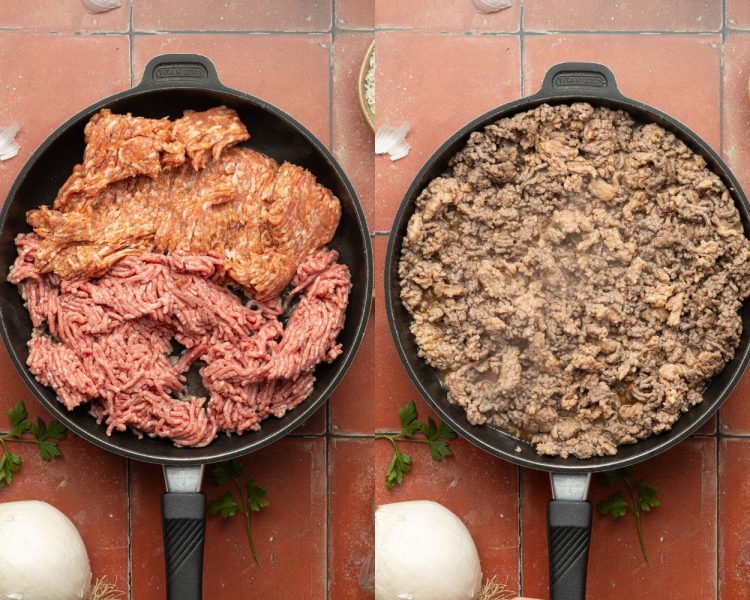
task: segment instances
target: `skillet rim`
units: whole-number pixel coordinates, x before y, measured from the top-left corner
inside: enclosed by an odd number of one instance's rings
[[[423,360],[404,347],[399,329],[404,328],[406,336],[411,336],[408,327],[410,319],[400,300],[400,285],[397,273],[402,240],[417,197],[430,181],[424,179],[439,163],[443,163],[460,150],[471,132],[478,131],[496,120],[535,108],[544,103],[552,105],[587,102],[596,107],[604,106],[622,109],[635,117],[634,113],[645,113],[651,121],[669,130],[707,161],[709,168],[725,181],[740,215],[747,238],[750,219],[750,204],[735,176],[717,152],[701,137],[680,121],[655,107],[622,95],[617,88],[614,76],[608,67],[595,63],[566,62],[551,66],[539,91],[531,96],[520,98],[498,106],[473,119],[447,138],[428,158],[412,180],[400,203],[390,231],[384,267],[384,295],[389,329],[403,368],[427,404],[463,438],[489,453],[519,466],[555,473],[590,473],[627,467],[665,452],[696,432],[716,413],[735,388],[750,361],[750,336],[738,344],[733,361],[739,357],[727,382],[712,401],[705,400],[688,411],[698,411],[693,422],[681,430],[674,428],[688,413],[683,413],[673,427],[666,432],[648,437],[633,444],[619,446],[616,455],[584,459],[539,455],[528,442],[516,438],[495,427],[469,425],[463,409],[455,415],[445,396],[435,399],[411,363]],[[556,90],[552,84],[554,77],[566,69],[570,71],[591,71],[607,77],[612,87],[602,91]],[[501,447],[491,437],[520,446],[520,454]]]
[[[2,311],[0,311],[0,335],[14,366],[26,385],[43,407],[75,434],[101,448],[130,459],[162,465],[198,465],[231,460],[259,450],[284,437],[300,426],[321,409],[348,371],[361,345],[370,315],[374,284],[374,267],[372,246],[365,216],[357,194],[344,170],[327,147],[311,132],[295,118],[269,102],[239,90],[225,86],[218,79],[212,61],[203,55],[186,54],[180,55],[169,54],[153,57],[145,68],[143,80],[134,87],[103,98],[76,113],[55,129],[34,151],[16,176],[0,211],[0,232],[4,232],[11,205],[15,202],[18,190],[38,161],[42,160],[52,144],[70,128],[113,102],[161,92],[188,91],[227,94],[263,110],[296,130],[325,161],[340,180],[350,199],[364,252],[359,254],[360,267],[365,269],[364,299],[361,310],[355,315],[346,314],[347,320],[356,319],[353,342],[335,362],[335,371],[329,383],[323,388],[313,387],[313,395],[280,419],[287,422],[269,434],[268,429],[232,436],[232,448],[227,451],[211,451],[212,444],[199,448],[178,448],[164,440],[163,447],[172,453],[178,452],[180,456],[169,456],[153,451],[138,451],[125,448],[114,438],[106,435],[102,426],[97,426],[93,433],[79,425],[75,413],[69,413],[58,401],[50,402],[40,390],[50,389],[36,381],[14,350]],[[198,62],[208,70],[209,80],[198,85],[188,82],[157,82],[148,80],[149,71],[161,61],[177,59]]]

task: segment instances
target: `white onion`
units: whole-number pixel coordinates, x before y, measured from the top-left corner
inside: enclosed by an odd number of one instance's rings
[[[480,592],[482,576],[481,567],[476,547],[468,530],[461,520],[449,510],[436,502],[428,501],[413,501],[389,504],[378,507],[375,514],[375,600],[474,600]]]
[[[473,0],[474,4],[479,11],[486,14],[500,11],[500,10],[508,8],[512,6],[512,0]]]
[[[74,524],[60,511],[47,503],[36,501],[20,501],[0,504],[0,598],[11,600],[81,600],[87,596],[91,585],[91,572],[86,548]]]
[[[387,124],[381,125],[378,129],[375,136],[375,154],[382,154],[388,153],[392,162],[404,157],[408,154],[411,146],[404,140],[410,129],[410,124],[406,121],[400,126],[395,128]]]
[[[82,0],[82,2],[88,11],[95,14],[109,11],[121,6],[121,0]]]
[[[18,123],[14,121],[10,126],[4,129],[0,129],[0,161],[9,159],[17,155],[20,148],[19,144],[15,140],[15,136],[21,128]]]

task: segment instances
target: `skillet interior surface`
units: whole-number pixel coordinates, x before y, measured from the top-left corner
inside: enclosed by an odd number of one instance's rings
[[[616,455],[586,459],[540,456],[529,443],[518,439],[495,427],[470,425],[463,408],[450,404],[436,372],[417,353],[417,347],[409,328],[411,318],[401,302],[398,269],[402,241],[417,198],[430,181],[446,172],[449,160],[464,147],[470,134],[501,118],[532,109],[546,102],[551,105],[581,102],[628,111],[638,124],[656,123],[673,133],[695,152],[705,158],[711,170],[720,176],[731,193],[740,214],[746,236],[750,238],[750,206],[736,179],[726,165],[706,142],[684,125],[657,109],[621,96],[615,89],[604,95],[587,95],[579,93],[546,93],[548,75],[541,93],[501,106],[477,118],[448,139],[432,156],[416,176],[403,199],[393,225],[386,258],[385,289],[386,307],[391,333],[406,371],[428,404],[463,437],[492,454],[522,466],[556,472],[578,472],[607,470],[624,467],[659,454],[695,432],[714,414],[736,385],[750,359],[750,301],[745,302],[740,312],[743,324],[741,339],[734,357],[719,374],[710,380],[703,394],[704,400],[681,416],[670,431],[647,438],[631,445],[620,446]],[[605,67],[603,72],[612,75]]]
[[[258,99],[226,88],[216,90],[192,87],[161,88],[155,89],[134,89],[101,101],[73,117],[48,138],[35,152],[21,171],[0,214],[0,274],[0,330],[15,366],[35,395],[49,411],[76,433],[105,449],[135,459],[166,464],[190,464],[227,460],[258,449],[280,438],[305,421],[320,408],[347,370],[361,341],[369,310],[372,286],[372,254],[363,213],[351,184],[328,150],[308,131],[288,115]],[[26,368],[27,342],[31,336],[32,326],[17,289],[4,279],[16,255],[14,240],[17,233],[30,231],[25,220],[25,212],[42,204],[51,204],[61,186],[82,157],[84,148],[84,126],[97,110],[106,106],[114,112],[156,118],[181,116],[185,109],[203,110],[222,104],[236,110],[252,136],[244,145],[268,155],[280,162],[286,160],[307,168],[340,199],[342,207],[341,221],[331,246],[337,250],[351,271],[353,284],[344,328],[338,338],[345,352],[332,364],[322,364],[317,367],[315,388],[307,400],[280,419],[272,417],[264,420],[260,431],[230,437],[222,435],[205,448],[176,448],[170,441],[147,438],[140,440],[129,432],[106,435],[104,426],[99,426],[83,407],[69,414],[58,401],[53,391],[37,382]],[[202,387],[193,385],[198,377],[189,377],[191,391],[202,395]]]

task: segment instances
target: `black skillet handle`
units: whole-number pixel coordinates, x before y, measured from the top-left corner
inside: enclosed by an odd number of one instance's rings
[[[553,96],[574,96],[578,95],[607,97],[612,98],[623,98],[618,88],[614,75],[608,67],[597,63],[573,62],[567,62],[555,65],[548,70],[545,76],[540,90],[537,95],[548,97]]]
[[[548,504],[548,540],[550,591],[550,600],[584,600],[586,595],[587,568],[592,516],[592,504],[587,501],[551,500]]]
[[[201,493],[173,493],[167,492],[162,495],[162,514],[167,583],[167,600],[202,600],[202,579],[206,508],[206,496]]]
[[[224,85],[220,81],[214,64],[206,57],[198,54],[165,54],[151,59],[145,68],[142,81],[137,87],[141,89],[151,89],[163,86],[178,87],[193,87],[223,89]]]

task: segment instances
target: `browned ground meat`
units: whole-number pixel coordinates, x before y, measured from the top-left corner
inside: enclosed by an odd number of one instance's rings
[[[703,160],[672,135],[653,123],[639,128],[627,113],[583,104],[544,106],[497,122],[471,135],[466,147],[452,159],[449,176],[434,179],[420,195],[405,238],[400,265],[402,301],[414,319],[411,328],[423,357],[442,373],[449,400],[465,408],[471,424],[490,424],[528,437],[540,454],[583,457],[614,454],[619,446],[669,429],[684,411],[701,401],[706,380],[720,371],[734,354],[742,328],[738,310],[750,291],[750,245],[728,190]]]

